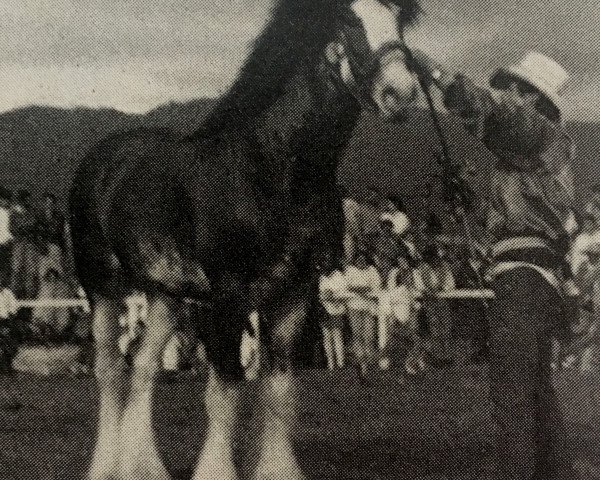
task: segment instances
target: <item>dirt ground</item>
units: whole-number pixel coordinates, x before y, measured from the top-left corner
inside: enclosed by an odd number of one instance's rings
[[[321,370],[301,371],[297,378],[300,395],[298,423],[295,434],[295,445],[300,461],[310,480],[478,479],[491,468],[491,432],[485,367],[458,366],[448,371],[431,373],[423,379],[404,382],[395,370],[376,374],[367,385],[359,384],[352,369],[331,375]],[[88,378],[22,376],[16,378],[24,405],[19,411],[0,411],[0,479],[82,479],[91,454],[97,407],[94,380]],[[198,377],[184,377],[171,382],[161,381],[158,389],[155,419],[158,430],[159,448],[166,464],[176,479],[188,479],[204,436],[204,413],[201,405],[202,383]],[[568,422],[571,448],[577,458],[600,465],[600,377],[561,371],[555,379]],[[255,419],[248,404],[241,412],[244,420],[236,450],[256,442]],[[246,398],[255,386],[249,384]]]

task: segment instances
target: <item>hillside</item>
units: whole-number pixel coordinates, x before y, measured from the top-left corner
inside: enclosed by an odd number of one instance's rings
[[[61,109],[35,106],[14,110],[0,115],[0,183],[11,188],[28,188],[38,194],[45,190],[55,191],[63,199],[68,191],[76,165],[92,144],[110,133],[139,126],[168,127],[183,132],[193,131],[214,104],[214,100],[202,99],[184,103],[172,103],[161,106],[144,115],[130,115],[115,110],[73,109]],[[438,202],[439,181],[436,177],[438,170],[432,152],[440,149],[427,112],[416,112],[410,125],[387,125],[372,115],[365,115],[357,127],[339,169],[340,181],[352,187],[375,185],[385,190],[403,195],[414,210],[420,210]],[[600,155],[600,124],[570,123],[569,129],[578,146],[579,157],[575,168],[578,191],[581,198],[592,183],[600,182],[600,171],[595,164]],[[469,165],[472,179],[478,190],[485,194],[486,172],[491,160],[490,154],[466,134],[459,125],[446,119],[444,124],[452,143],[452,154]]]

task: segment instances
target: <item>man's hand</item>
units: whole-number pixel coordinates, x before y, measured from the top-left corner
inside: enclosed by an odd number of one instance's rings
[[[428,84],[434,84],[444,91],[451,84],[454,79],[454,76],[447,73],[442,65],[427,54],[418,49],[412,49],[411,54],[413,62],[412,67],[417,75]]]
[[[412,66],[417,74],[426,80],[434,78],[434,73],[440,69],[440,65],[431,58],[431,57],[420,50],[416,49],[412,49],[411,52],[413,62]]]

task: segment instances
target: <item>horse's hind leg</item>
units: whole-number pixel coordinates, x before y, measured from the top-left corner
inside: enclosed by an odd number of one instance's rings
[[[269,333],[268,339],[273,358],[274,371],[263,380],[260,400],[264,409],[265,415],[260,456],[254,477],[257,480],[301,480],[305,478],[298,464],[293,450],[292,437],[292,428],[295,424],[296,398],[294,380],[291,369],[291,359],[299,333],[304,323],[307,309],[303,303],[296,303],[288,306],[273,317],[274,326]]]
[[[161,295],[148,298],[148,311],[147,324],[138,350],[133,357],[130,388],[121,426],[121,479],[126,480],[165,480],[170,478],[159,456],[152,424],[152,399],[156,375],[162,370],[162,358],[165,347],[175,330],[174,301]]]
[[[120,309],[120,302],[96,295],[92,295],[93,325],[93,334],[95,342],[95,365],[94,369],[99,391],[100,399],[99,414],[96,443],[92,461],[88,476],[90,480],[115,480],[119,478],[119,465],[120,449],[119,434],[121,418],[123,410],[124,390],[126,378],[125,366],[118,348],[119,325],[118,320]]]

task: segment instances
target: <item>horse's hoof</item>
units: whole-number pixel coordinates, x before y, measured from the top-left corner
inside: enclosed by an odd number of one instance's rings
[[[172,480],[172,478],[161,463],[150,462],[150,464],[139,465],[135,466],[122,464],[121,472],[119,480]]]
[[[276,459],[269,461],[263,458],[257,467],[252,480],[307,480],[294,457],[286,459]]]
[[[280,471],[276,472],[272,472],[258,473],[254,476],[253,480],[306,480],[306,478],[300,471],[296,472],[291,472]]]
[[[160,472],[156,472],[149,469],[145,469],[143,470],[127,470],[121,473],[120,477],[114,480],[173,480],[171,476],[164,471]]]
[[[92,471],[87,474],[86,480],[121,480],[121,475],[117,473],[109,471],[110,472],[96,472]]]

